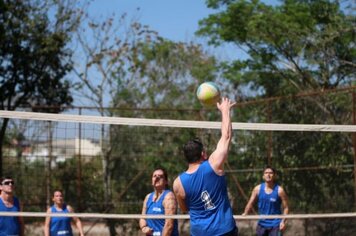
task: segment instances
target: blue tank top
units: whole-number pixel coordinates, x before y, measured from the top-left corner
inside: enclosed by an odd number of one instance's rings
[[[162,194],[158,201],[154,202],[153,200],[154,192],[150,194],[146,203],[146,214],[165,214],[165,210],[163,206],[163,201],[166,195],[170,192],[172,192],[169,190],[165,190]],[[154,236],[158,236],[162,235],[163,227],[164,229],[165,220],[163,219],[146,219],[147,225],[154,230],[153,235]],[[177,220],[174,220],[174,227],[171,235],[173,236],[177,236],[179,235],[178,230],[178,224]]]
[[[232,209],[228,198],[226,181],[225,176],[220,176],[215,173],[208,161],[204,161],[194,173],[190,174],[184,172],[179,176],[185,192],[185,202],[189,210],[190,218],[190,231],[192,236],[206,236],[211,235],[218,236],[230,232],[236,228],[236,223],[233,217]]]
[[[71,222],[72,218],[70,217],[51,217],[50,220],[50,235],[53,236],[71,236],[73,235],[71,226]],[[55,206],[51,206],[51,212],[54,213],[69,213],[66,204],[64,204],[62,210],[57,210]]]
[[[16,236],[20,235],[20,224],[19,220],[17,216],[1,216],[0,219],[0,236],[6,236],[10,235],[12,236]],[[19,201],[15,196],[14,198],[14,203],[12,207],[6,207],[4,203],[2,198],[0,198],[0,211],[3,212],[19,212],[20,210],[20,205]]]
[[[274,185],[273,190],[269,195],[265,191],[265,183],[261,183],[260,189],[258,197],[258,204],[259,214],[262,215],[277,215],[281,214],[281,199],[278,194],[278,190],[279,186],[276,184]],[[270,228],[279,226],[281,219],[262,219],[258,221],[259,225],[266,228]]]

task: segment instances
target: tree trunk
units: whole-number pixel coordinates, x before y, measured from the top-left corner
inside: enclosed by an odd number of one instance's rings
[[[3,121],[0,133],[0,176],[3,176],[3,148],[5,140],[5,134],[9,120],[8,118],[4,118]]]

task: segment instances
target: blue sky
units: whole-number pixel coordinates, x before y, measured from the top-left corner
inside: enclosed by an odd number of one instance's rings
[[[205,49],[207,50],[216,57],[224,60],[228,60],[248,57],[243,51],[232,45],[224,45],[217,48],[209,47],[206,45],[207,39],[196,37],[195,33],[198,29],[198,21],[207,17],[215,12],[215,10],[207,8],[205,0],[93,0],[89,9],[92,16],[106,18],[114,13],[119,16],[126,12],[129,17],[138,17],[138,21],[144,25],[148,25],[150,29],[157,31],[159,35],[167,39],[175,41],[188,42],[192,41],[196,43],[200,43],[206,46]],[[274,4],[278,3],[278,0],[264,0],[268,4]],[[137,12],[137,8],[140,8],[139,12]]]
[[[126,12],[130,16],[137,13],[136,9],[140,7],[139,16],[140,23],[150,26],[150,28],[158,32],[162,36],[168,39],[176,41],[190,41],[195,38],[194,33],[198,28],[198,21],[206,17],[214,11],[206,7],[204,0],[95,0],[92,4],[90,10],[93,15],[100,16],[107,16],[114,12],[119,15]]]
[[[135,13],[137,8],[140,8],[140,16],[139,20],[143,24],[149,25],[152,29],[157,31],[162,36],[168,39],[176,41],[189,41],[197,38],[193,35],[198,28],[198,21],[206,17],[210,14],[214,13],[214,10],[206,7],[205,0],[93,0],[90,10],[93,15],[100,16],[107,16],[114,12],[119,15],[123,13],[127,13],[131,15]],[[278,0],[264,0],[268,4],[274,4],[278,3]]]

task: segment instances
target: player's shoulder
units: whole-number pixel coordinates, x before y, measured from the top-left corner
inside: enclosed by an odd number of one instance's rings
[[[69,212],[73,212],[73,207],[70,205],[66,204],[66,207]]]
[[[170,190],[169,189],[166,195],[165,194],[165,199],[169,199],[174,198],[175,200],[175,196],[174,193]]]
[[[278,186],[278,193],[285,193],[285,191],[283,187],[279,185]]]
[[[51,206],[47,208],[47,213],[51,213],[52,211],[52,206]]]
[[[173,182],[173,190],[174,192],[175,188],[180,187],[182,184],[180,178],[180,176],[177,176]]]
[[[147,201],[152,193],[151,191],[150,193],[146,194],[145,199],[143,200]]]
[[[259,184],[255,186],[254,189],[255,191],[259,191],[262,185],[263,184]]]

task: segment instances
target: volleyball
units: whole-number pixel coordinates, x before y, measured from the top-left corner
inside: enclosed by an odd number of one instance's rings
[[[218,86],[213,82],[205,82],[200,85],[199,86],[196,93],[198,99],[202,105],[207,106],[211,106],[216,104],[220,99],[220,92]]]

